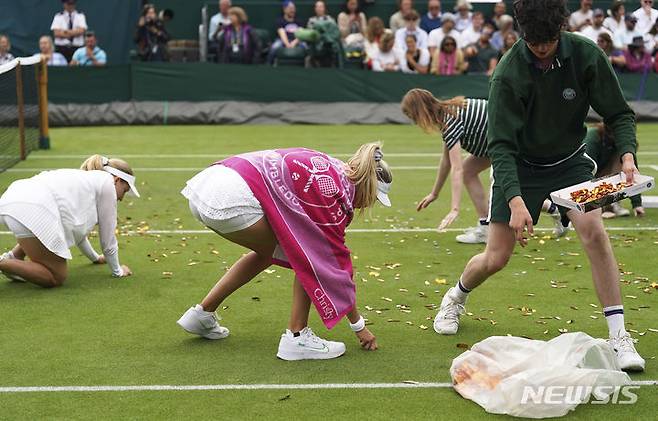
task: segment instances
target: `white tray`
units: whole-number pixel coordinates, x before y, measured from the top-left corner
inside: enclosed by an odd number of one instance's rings
[[[584,213],[610,204],[641,193],[653,188],[655,183],[654,178],[649,176],[635,174],[634,184],[621,190],[598,199],[583,203],[577,203],[571,200],[570,192],[586,188],[590,190],[604,182],[616,185],[626,179],[622,173],[585,182],[556,191],[550,194],[551,199],[555,204]]]

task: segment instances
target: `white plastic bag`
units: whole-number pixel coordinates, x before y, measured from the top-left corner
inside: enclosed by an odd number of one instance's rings
[[[582,332],[562,334],[548,342],[509,336],[496,336],[485,339],[454,359],[450,371],[455,390],[465,398],[472,400],[491,413],[512,415],[517,417],[542,418],[562,416],[575,409],[578,404],[589,401],[592,396],[599,400],[603,400],[614,392],[616,388],[631,383],[629,376],[620,370],[614,350],[603,339],[595,339]]]

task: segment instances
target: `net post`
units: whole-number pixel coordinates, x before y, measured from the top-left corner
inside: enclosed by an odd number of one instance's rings
[[[24,95],[22,75],[22,67],[20,61],[16,67],[16,90],[17,96],[18,118],[19,139],[20,145],[20,159],[25,161],[26,157],[25,132],[24,99]]]
[[[49,129],[48,110],[48,92],[47,88],[48,84],[47,61],[43,57],[38,67],[39,71],[37,72],[38,86],[39,110],[40,127],[39,148],[42,149],[50,149]]]

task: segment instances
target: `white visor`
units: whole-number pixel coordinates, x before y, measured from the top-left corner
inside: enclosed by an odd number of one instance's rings
[[[388,196],[391,187],[391,183],[386,183],[378,180],[377,197],[377,198],[382,204],[383,205],[387,207],[391,207],[391,202]]]
[[[103,170],[121,179],[129,184],[130,190],[136,197],[141,197],[135,185],[135,177],[120,170],[115,168],[108,165],[104,165]]]

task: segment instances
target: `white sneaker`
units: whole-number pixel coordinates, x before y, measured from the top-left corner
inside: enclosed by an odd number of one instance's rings
[[[218,322],[221,319],[213,312],[206,312],[201,305],[197,304],[197,305],[187,310],[176,323],[189,333],[198,335],[208,339],[222,339],[229,336],[229,329],[220,326]]]
[[[472,230],[468,230],[463,234],[456,236],[456,240],[460,243],[471,244],[475,244],[486,243],[488,238],[488,225],[480,225]]]
[[[561,218],[561,214],[558,212],[557,212],[550,214],[550,215],[553,220],[555,226],[553,232],[555,238],[560,238],[567,234],[570,230],[569,225],[565,227],[562,223]]]
[[[299,336],[295,337],[291,331],[287,330],[281,337],[277,353],[277,357],[283,360],[289,361],[302,360],[330,359],[342,356],[346,350],[345,344],[340,342],[327,341],[316,336],[310,328],[307,327],[299,332]]]
[[[616,217],[625,217],[630,215],[630,211],[627,209],[621,206],[619,203],[615,202],[616,203],[612,203],[611,208]]]
[[[17,275],[8,273],[6,272],[0,272],[11,281],[24,282],[26,282],[25,279]],[[16,258],[11,251],[3,253],[0,257],[0,261],[8,259],[16,259]]]
[[[434,320],[434,329],[437,333],[445,335],[452,335],[457,333],[459,326],[459,316],[464,313],[465,309],[463,304],[453,300],[451,294],[454,287],[449,289],[447,293],[443,297],[440,308]]]
[[[634,346],[634,342],[637,342],[626,332],[621,336],[608,339],[608,343],[613,347],[617,355],[618,361],[622,370],[627,371],[644,371],[645,367],[645,361],[636,350]]]

